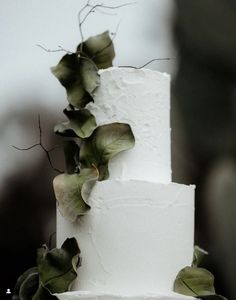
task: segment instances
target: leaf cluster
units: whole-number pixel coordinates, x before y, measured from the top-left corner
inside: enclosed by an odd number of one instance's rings
[[[77,269],[81,261],[80,254],[80,250],[76,241],[75,238],[67,238],[60,249],[56,248],[49,250],[45,244],[37,250],[37,267],[30,268],[21,275],[18,279],[14,289],[12,300],[54,300],[59,299],[53,293],[60,293],[68,291],[71,284],[77,276]]]
[[[212,273],[205,269],[200,266],[204,257],[208,253],[196,245],[195,245],[193,260],[192,265],[184,268],[179,272],[175,280],[174,285],[174,291],[181,294],[188,296],[192,296],[204,300],[227,300],[226,298],[220,295],[216,294],[214,286],[214,277]]]
[[[91,208],[86,201],[94,184],[98,180],[103,180],[109,178],[108,164],[109,160],[120,152],[132,148],[134,144],[134,137],[131,129],[128,124],[118,123],[109,124],[98,127],[94,115],[85,107],[89,102],[94,101],[94,95],[97,88],[100,84],[99,69],[103,69],[112,66],[112,61],[115,55],[113,44],[108,32],[106,32],[90,38],[78,45],[75,53],[64,55],[56,67],[52,67],[52,72],[66,89],[69,106],[63,111],[68,120],[60,124],[56,125],[54,129],[55,133],[67,138],[64,144],[64,150],[66,166],[66,172],[55,177],[53,184],[55,194],[60,212],[67,219],[71,221],[76,221],[77,217],[85,214]]]

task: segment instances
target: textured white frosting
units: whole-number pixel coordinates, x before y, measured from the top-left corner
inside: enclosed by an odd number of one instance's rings
[[[128,295],[150,293],[161,293],[170,292],[173,288],[173,283],[178,272],[184,267],[191,264],[193,252],[194,204],[194,187],[172,183],[164,184],[133,180],[108,180],[96,183],[89,198],[91,209],[88,214],[82,217],[75,223],[67,222],[58,214],[57,239],[59,247],[66,237],[76,236],[82,253],[82,265],[79,269],[79,276],[74,286],[75,290],[91,291],[97,293],[104,293]]]
[[[194,187],[171,183],[170,144],[170,80],[169,75],[144,69],[139,70],[124,68],[109,68],[100,72],[101,78],[101,84],[96,93],[94,102],[86,105],[95,116],[99,125],[115,122],[121,122],[130,124],[135,137],[135,145],[133,149],[121,153],[110,161],[109,166],[110,176],[109,180],[96,183],[88,200],[91,207],[89,213],[72,224],[63,219],[59,213],[57,220],[57,243],[59,247],[67,237],[76,237],[82,252],[82,265],[79,269],[78,278],[75,282],[73,288],[77,292],[70,292],[57,295],[60,300],[119,300],[185,300],[194,298],[176,294],[172,292],[174,280],[178,272],[184,267],[191,264],[192,260],[194,239]]]
[[[164,295],[162,294],[158,294],[138,295],[129,296],[115,295],[105,294],[100,293],[100,294],[96,293],[96,294],[89,292],[66,292],[68,293],[59,294],[55,294],[58,298],[60,300],[194,300],[195,298],[174,293],[168,293]]]
[[[170,78],[168,74],[158,72],[146,69],[116,68],[115,67],[100,71],[101,84],[95,94],[95,98],[94,103],[89,103],[87,106],[91,112],[95,115],[98,125],[116,122],[128,123],[132,128],[135,138],[135,145],[133,149],[121,153],[111,160],[109,164],[110,178],[147,180],[166,183],[171,181],[170,141]]]

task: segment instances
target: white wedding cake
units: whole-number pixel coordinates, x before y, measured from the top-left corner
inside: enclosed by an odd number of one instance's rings
[[[194,186],[188,186],[171,182],[170,127],[170,78],[168,74],[158,72],[145,69],[121,68],[110,68],[100,71],[101,83],[95,94],[95,101],[88,104],[87,108],[95,115],[98,125],[116,122],[128,123],[131,127],[135,137],[135,147],[119,154],[109,162],[109,169],[110,175],[108,180],[98,181],[93,188],[88,201],[91,208],[88,213],[73,223],[66,221],[58,212],[57,225],[57,243],[59,247],[67,237],[76,237],[82,254],[82,265],[78,271],[78,277],[72,288],[73,292],[56,294],[58,298],[72,300],[83,299],[125,299],[146,300],[193,299],[193,298],[173,293],[173,283],[178,272],[186,266],[191,265],[193,253],[194,239]]]

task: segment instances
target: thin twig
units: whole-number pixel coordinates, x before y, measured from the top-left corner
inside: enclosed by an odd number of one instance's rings
[[[118,9],[123,7],[133,5],[137,3],[135,2],[131,2],[115,6],[111,6],[105,5],[102,3],[94,5],[92,5],[90,4],[90,0],[87,1],[87,2],[82,8],[79,12],[78,15],[79,29],[81,37],[81,47],[84,40],[84,34],[83,36],[82,26],[90,14],[100,8],[105,9],[109,9],[113,10]],[[90,8],[84,16],[82,19],[82,13],[88,8]],[[82,53],[82,48],[81,51]]]
[[[153,59],[149,61],[143,65],[139,67],[131,66],[127,65],[119,66],[121,68],[129,68],[140,69],[145,67],[155,61],[161,61],[172,60],[176,59],[175,57],[173,58],[159,58]]]
[[[50,53],[55,52],[65,52],[69,54],[70,54],[74,53],[70,51],[63,48],[64,47],[58,46],[59,49],[52,49],[54,50],[46,48],[39,44],[36,44],[36,46],[44,50],[45,51]]]
[[[18,150],[25,151],[25,150],[29,150],[37,146],[40,146],[42,148],[46,155],[50,165],[53,170],[59,173],[63,173],[62,171],[54,167],[52,163],[51,158],[49,154],[53,149],[47,150],[44,146],[42,142],[42,131],[40,119],[40,115],[38,115],[38,120],[39,136],[39,142],[27,148],[20,148],[15,146],[11,146]]]

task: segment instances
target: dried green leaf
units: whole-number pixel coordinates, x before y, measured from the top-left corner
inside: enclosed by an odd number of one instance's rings
[[[82,190],[83,186],[86,182],[90,181],[94,183],[98,178],[98,172],[96,168],[92,167],[90,168],[86,168],[81,170],[80,174],[61,174],[55,177],[53,181],[53,185],[56,198],[58,202],[60,212],[68,221],[74,222],[78,216],[84,215],[90,208],[83,198],[82,194]]]
[[[196,267],[200,266],[200,265],[202,262],[205,256],[208,255],[208,252],[198,246],[195,246],[194,249],[194,253],[193,258],[192,267]]]
[[[97,67],[94,62],[90,59],[82,57],[81,58],[81,63],[80,72],[83,83],[84,88],[92,97],[96,88],[99,86],[100,82],[100,76],[99,76]]]
[[[80,153],[80,161],[83,167],[90,167],[95,165],[99,171],[99,180],[107,179],[109,175],[108,168],[108,164],[109,160],[122,151],[127,150],[133,147],[135,142],[133,134],[131,129],[128,124],[118,123],[111,123],[113,124],[104,125],[96,128],[92,135],[88,138],[84,140],[81,146]]]
[[[210,272],[205,269],[201,268],[190,267],[186,267],[179,272],[174,283],[174,291],[181,294],[189,296],[198,296],[211,295],[215,294],[214,283],[214,277]]]
[[[65,122],[56,126],[54,129],[55,133],[57,133],[61,135],[69,137],[73,136],[77,136],[81,138],[86,138],[90,136],[96,127],[97,126],[95,118],[87,109],[73,110],[66,110],[66,109],[63,111],[69,120],[69,122]]]
[[[54,248],[56,249],[49,250],[44,248],[43,252],[39,250],[40,255],[38,267],[39,275],[42,286],[50,291],[50,293],[60,293],[68,291],[71,284],[77,275],[77,267],[81,261],[79,256],[80,252],[77,242],[74,238],[70,238],[65,241],[60,249]]]
[[[78,46],[77,50],[79,50],[82,48],[83,53],[84,53],[93,60],[95,64],[96,64],[98,69],[104,69],[112,66],[112,62],[115,56],[115,53],[113,43],[109,35],[109,31],[106,31],[101,34],[91,37],[88,39],[83,43]]]
[[[57,66],[51,68],[52,73],[56,76],[61,83],[66,89],[67,92],[68,102],[75,107],[82,108],[91,101],[93,101],[92,94],[96,88],[99,84],[99,77],[96,66],[91,60],[80,59],[74,52],[73,54],[65,54],[60,61]]]
[[[33,267],[24,272],[18,279],[14,288],[12,300],[23,300],[21,299],[31,300],[32,295],[35,293],[38,287],[39,282],[38,269],[37,267]]]

